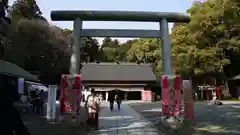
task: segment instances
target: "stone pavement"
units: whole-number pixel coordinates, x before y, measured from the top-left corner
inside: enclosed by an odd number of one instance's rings
[[[159,131],[151,125],[151,123],[142,116],[140,115],[129,106],[127,102],[123,102],[121,107],[121,111],[120,109],[119,113],[115,107],[115,111],[111,112],[106,103],[101,104],[104,106],[107,106],[100,112],[99,125],[99,130],[88,134],[89,135],[164,135],[163,133],[159,133]]]

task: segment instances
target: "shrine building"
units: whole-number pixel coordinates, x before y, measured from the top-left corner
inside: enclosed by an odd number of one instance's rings
[[[151,88],[147,87],[152,84],[156,84],[156,77],[153,71],[151,64],[147,64],[125,63],[88,63],[83,65],[81,69],[81,79],[84,87],[93,88],[99,93],[103,95],[104,99],[112,92],[116,90],[119,90],[125,100],[141,100],[141,95],[144,90],[148,90]]]

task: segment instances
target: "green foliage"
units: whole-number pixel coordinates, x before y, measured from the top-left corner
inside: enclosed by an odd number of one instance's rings
[[[188,11],[191,15],[191,20],[189,24],[174,24],[172,35],[173,53],[176,53],[177,57],[177,67],[179,72],[190,75],[211,72],[217,72],[221,71],[222,67],[231,64],[230,58],[226,56],[226,52],[229,51],[239,53],[240,41],[239,31],[237,31],[240,23],[240,9],[238,1],[230,0],[209,0],[202,3],[198,2],[193,5]]]
[[[138,41],[137,39],[133,40],[129,40],[124,43],[123,42],[117,50],[117,54],[116,59],[118,61],[128,61],[127,58],[127,53],[134,43]]]
[[[46,20],[46,19],[42,17],[42,11],[41,13],[40,9],[35,0],[16,0],[10,8],[10,10],[11,14],[12,14],[24,17],[24,18],[31,19],[35,18],[42,19]]]
[[[125,61],[126,61],[126,52],[128,51],[132,44],[132,40],[125,42],[127,43],[120,44],[120,43],[117,39],[113,40],[111,38],[107,37],[105,38],[104,39],[102,45],[100,49],[101,58],[100,61],[108,62]]]
[[[51,26],[42,15],[42,14],[35,0],[16,0],[13,5],[9,7],[10,11],[9,13],[12,17],[11,24],[7,26],[7,30],[6,41],[8,41],[4,43],[4,50],[3,59],[10,61],[29,71],[39,72],[41,80],[46,83],[51,83],[57,74],[61,74],[65,70],[69,68],[69,64],[70,54],[69,50],[70,38],[62,32],[61,28],[55,26]]]
[[[161,58],[161,48],[160,50],[161,44],[159,39],[139,39],[134,42],[131,47],[127,53],[127,59],[130,61],[136,61],[148,63],[155,62],[155,60],[160,60]]]

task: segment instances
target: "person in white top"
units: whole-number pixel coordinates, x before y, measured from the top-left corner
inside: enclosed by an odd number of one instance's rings
[[[217,99],[216,92],[214,91],[212,91],[212,104],[216,104],[215,103]]]
[[[87,97],[91,94],[91,91],[87,90],[86,89],[84,95],[85,95],[84,99],[85,97],[85,101],[87,101]]]
[[[99,104],[100,106],[99,98],[97,97],[94,89],[91,89],[91,93],[92,94],[88,95],[85,106],[88,110],[88,122],[87,126],[94,126],[97,131],[98,127],[98,121],[99,117],[98,119],[99,115],[98,117],[99,109]]]
[[[103,99],[103,95],[101,94],[99,96],[101,102]]]

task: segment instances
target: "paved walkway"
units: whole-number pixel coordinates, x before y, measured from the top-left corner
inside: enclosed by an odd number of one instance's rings
[[[111,112],[109,108],[107,107],[103,109],[100,113],[99,126],[99,130],[88,134],[91,135],[162,135],[164,134],[160,134],[158,130],[153,127],[150,122],[133,110],[127,103],[128,102],[123,102],[123,103],[121,107],[121,110],[118,112],[116,108],[115,111]],[[101,105],[106,106],[107,106],[106,102]]]

